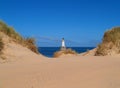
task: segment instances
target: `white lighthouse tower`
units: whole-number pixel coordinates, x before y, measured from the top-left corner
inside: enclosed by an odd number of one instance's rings
[[[62,39],[62,43],[61,50],[66,50],[65,43],[65,41],[63,37]]]

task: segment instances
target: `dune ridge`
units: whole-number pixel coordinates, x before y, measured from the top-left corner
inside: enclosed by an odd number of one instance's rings
[[[87,52],[79,55],[72,55],[64,56],[57,58],[48,58],[39,54],[37,54],[26,47],[21,45],[22,44],[17,43],[10,37],[2,32],[0,32],[0,36],[2,39],[3,44],[4,42],[4,49],[3,47],[2,52],[0,55],[0,88],[120,88],[120,57],[119,55],[109,56],[94,56],[96,49]]]
[[[42,56],[40,53],[39,55],[33,52],[27,48],[22,46],[21,45],[14,42],[11,39],[5,35],[4,34],[3,40],[5,44],[4,50],[3,51],[3,55],[5,55],[7,61],[5,62],[1,62],[0,65],[0,88],[119,88],[120,86],[120,75],[119,77],[120,71],[119,69],[120,65],[120,57],[118,56],[92,56],[93,52],[92,52],[91,56],[90,54],[85,56],[78,55],[62,56],[64,57],[55,58],[47,59],[49,58]]]

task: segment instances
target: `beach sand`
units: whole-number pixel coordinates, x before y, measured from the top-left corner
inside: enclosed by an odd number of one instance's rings
[[[17,58],[22,60],[18,60],[10,62],[1,63],[0,66],[0,88],[120,88],[120,57],[118,56],[114,57],[108,56],[103,57],[91,56],[73,56],[67,57],[55,58],[49,59],[44,57],[40,55],[36,55],[32,56],[30,55],[25,57],[19,58]]]
[[[34,53],[25,47],[22,46],[14,42],[8,37],[5,35],[3,35],[3,39],[5,46],[4,44],[3,56],[5,60],[0,59],[0,88],[120,88],[120,56],[117,55],[113,56],[93,56],[95,50],[88,52],[84,54],[63,56],[59,58],[48,58],[41,55],[42,54],[38,55]],[[81,56],[84,55],[86,56]]]

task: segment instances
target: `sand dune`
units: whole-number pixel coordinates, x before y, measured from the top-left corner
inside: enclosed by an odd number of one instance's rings
[[[0,57],[0,88],[120,88],[120,58],[119,54],[117,57],[117,55],[113,57],[111,56],[100,57],[93,56],[94,52],[90,50],[90,54],[85,54],[85,56],[80,55],[76,55],[72,56],[73,55],[63,56],[59,58],[48,58],[41,55],[38,55],[34,53],[25,47],[22,46],[14,42],[8,37],[4,35],[3,38],[5,46],[3,52],[3,56],[5,56],[6,60],[2,60]]]
[[[85,56],[75,56],[65,57],[50,59],[40,59],[43,57],[39,56],[34,58],[29,57],[30,60],[29,61],[24,59],[23,60],[22,62],[18,61],[13,62],[9,62],[2,64],[0,64],[0,88],[120,88],[120,58],[118,57],[108,57],[110,56],[105,57]]]

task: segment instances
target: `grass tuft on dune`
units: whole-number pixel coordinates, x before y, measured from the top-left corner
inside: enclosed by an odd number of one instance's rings
[[[54,57],[59,57],[63,55],[69,55],[67,54],[75,55],[79,54],[75,51],[71,49],[67,49],[65,50],[61,50],[54,53]]]
[[[11,38],[12,38],[13,41],[17,43],[21,44],[21,45],[26,47],[32,51],[38,54],[37,46],[35,44],[35,38],[30,38],[32,37],[28,38],[24,38],[18,33],[14,30],[15,29],[11,27],[6,24],[2,21],[0,21],[0,32],[2,32]],[[2,45],[0,45],[2,50],[3,45],[1,39],[0,41]]]
[[[120,54],[120,27],[114,27],[116,28],[112,28],[111,30],[106,31],[103,37],[103,40],[101,44],[99,44],[95,55],[98,56],[102,55],[103,56],[115,54]]]

